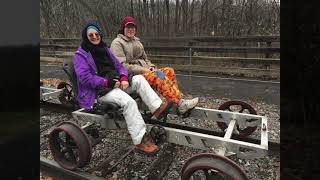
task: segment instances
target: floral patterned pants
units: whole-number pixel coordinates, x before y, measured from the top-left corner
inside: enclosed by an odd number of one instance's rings
[[[160,69],[159,70],[163,72],[165,76],[164,79],[159,78],[156,74],[155,72],[151,72],[143,74],[143,75],[148,82],[149,82],[150,86],[154,89],[161,95],[166,99],[164,100],[170,100],[177,104],[178,104],[181,98],[181,94],[182,95],[178,87],[178,86],[174,70],[172,70],[174,69],[169,67],[165,67]]]

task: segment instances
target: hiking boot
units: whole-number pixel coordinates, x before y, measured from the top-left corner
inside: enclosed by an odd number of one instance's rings
[[[155,154],[157,151],[158,153],[159,147],[152,142],[152,139],[149,134],[146,133],[143,137],[141,143],[137,145],[135,145],[136,149],[141,152],[147,154]]]
[[[152,117],[151,118],[151,119],[155,119],[159,120],[167,117],[168,114],[173,105],[173,102],[171,101],[166,101],[168,102],[163,102],[158,109],[154,112]]]
[[[198,104],[199,98],[197,97],[198,98],[194,98],[189,100],[181,99],[181,101],[178,105],[178,112],[179,114],[183,114],[187,112],[189,110],[193,108]]]

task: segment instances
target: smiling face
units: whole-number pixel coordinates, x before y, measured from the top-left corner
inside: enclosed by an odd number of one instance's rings
[[[126,36],[130,38],[134,37],[136,33],[136,29],[135,25],[131,24],[129,24],[125,27],[124,31],[125,35]]]
[[[87,32],[87,37],[90,42],[95,45],[98,45],[100,43],[101,39],[101,37],[98,32],[94,29],[88,29]]]

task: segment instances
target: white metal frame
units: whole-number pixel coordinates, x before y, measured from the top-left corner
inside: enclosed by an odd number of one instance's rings
[[[46,101],[50,100],[55,99],[60,95],[63,90],[64,89],[58,89],[46,87],[40,86],[40,100],[45,101]]]
[[[201,119],[224,122],[229,125],[225,132],[224,137],[210,135],[178,129],[168,127],[164,127],[167,133],[167,141],[173,143],[195,148],[207,150],[210,149],[220,155],[227,156],[236,154],[240,158],[249,159],[262,157],[266,155],[268,150],[268,133],[267,118],[263,116],[233,112],[197,107],[196,107],[190,112],[190,117]],[[105,116],[85,112],[84,108],[72,112],[74,119],[84,122],[88,122],[100,124],[102,128],[111,129],[126,128],[126,122],[122,119],[110,119],[107,114]],[[235,127],[236,123],[241,127],[239,128],[258,126],[257,130],[260,130],[260,144],[256,144],[237,140],[231,139],[233,133],[238,133]],[[63,89],[57,89],[40,86],[40,100],[44,101],[57,98]],[[147,124],[149,130],[153,125],[151,124]]]
[[[168,127],[164,127],[167,133],[167,140],[168,142],[182,145],[199,149],[212,150],[218,154],[223,156],[236,155],[240,158],[246,159],[259,158],[265,156],[268,150],[268,140],[267,117],[262,116],[217,110],[197,107],[191,111],[191,116],[195,118],[205,119],[206,118],[211,120],[224,122],[229,124],[227,129],[226,129],[224,137],[215,136]],[[92,122],[100,124],[104,128],[111,129],[122,128],[126,128],[126,124],[124,120],[114,120],[110,119],[106,116],[98,115],[84,112],[84,109],[80,109],[73,112],[73,116],[76,120],[80,120],[86,122]],[[256,144],[248,142],[231,139],[232,133],[236,133],[235,128],[236,123],[245,125],[246,126],[258,126],[257,130],[260,130],[260,144]],[[153,125],[151,124],[147,124],[149,130]],[[249,118],[253,122],[246,122]]]

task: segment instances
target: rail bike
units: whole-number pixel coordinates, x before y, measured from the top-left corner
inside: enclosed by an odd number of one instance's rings
[[[222,132],[220,132],[167,122],[166,118],[160,121],[151,119],[151,114],[141,100],[136,94],[130,95],[135,99],[146,123],[149,132],[157,145],[167,142],[204,150],[211,150],[215,153],[200,153],[188,159],[184,164],[180,173],[180,179],[185,180],[198,177],[200,173],[207,179],[227,179],[244,180],[248,178],[244,171],[234,162],[227,157],[233,155],[245,159],[260,158],[267,155],[268,147],[268,133],[267,118],[264,116],[259,116],[252,106],[242,101],[229,101],[224,103],[217,109],[211,109],[199,107],[195,107],[183,115],[177,114],[181,118],[192,117],[200,120],[200,123],[202,119],[215,121]],[[72,106],[75,110],[71,113],[75,121],[86,122],[81,127],[74,122],[70,121],[63,122],[52,128],[48,135],[49,147],[52,153],[54,160],[62,167],[69,170],[83,167],[90,162],[92,154],[92,147],[99,143],[102,138],[97,129],[117,129],[126,128],[126,124],[122,114],[122,109],[114,103],[104,104],[96,101],[93,112],[78,107],[75,99],[77,90],[77,82],[72,63],[64,63],[63,69],[71,83],[64,82],[60,83],[57,88],[49,88],[40,85],[40,101],[43,102],[53,99],[58,99],[62,104]],[[244,140],[254,132],[260,130],[260,140],[254,143]],[[176,114],[175,109],[172,109],[169,114]]]

